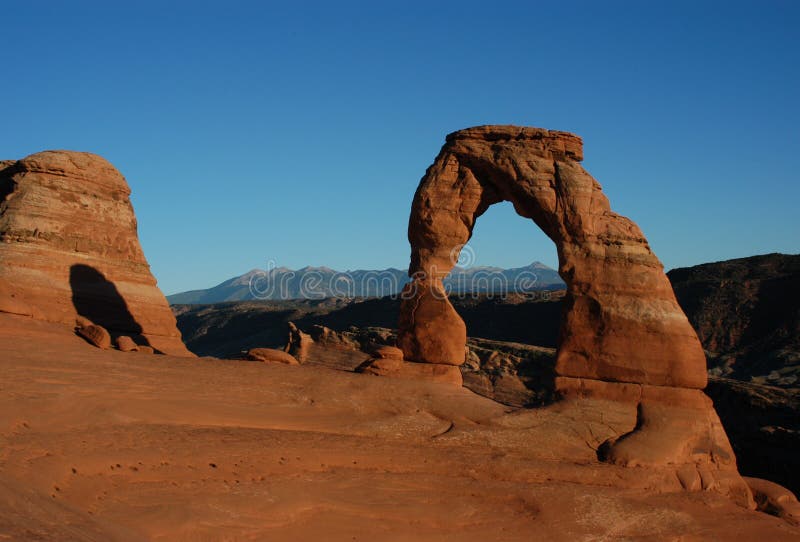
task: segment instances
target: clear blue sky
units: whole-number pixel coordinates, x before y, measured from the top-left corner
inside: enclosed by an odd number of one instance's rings
[[[601,182],[615,210],[637,221],[667,268],[774,251],[800,253],[800,2],[531,2],[442,1],[398,2],[108,2],[2,1],[0,158],[18,158],[43,149],[62,148],[100,153],[119,168],[131,184],[142,246],[165,293],[210,286],[272,260],[285,266],[326,265],[337,269],[401,267],[408,265],[407,220],[414,189],[450,131],[477,124],[508,123],[572,131],[584,137],[587,169]],[[478,223],[473,243],[479,265],[519,266],[537,260],[556,265],[555,246],[532,224],[516,216],[507,204],[493,207]]]

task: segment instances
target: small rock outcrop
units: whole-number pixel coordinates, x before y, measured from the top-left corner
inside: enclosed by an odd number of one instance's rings
[[[108,349],[111,345],[111,337],[107,330],[100,326],[94,324],[81,327],[77,330],[77,333],[91,344],[101,349]]]
[[[461,386],[463,382],[461,372],[457,366],[442,364],[434,364],[410,362],[395,358],[374,358],[355,370],[360,373],[401,378],[421,380],[444,383]]]
[[[351,370],[359,366],[371,357],[362,350],[360,344],[346,333],[337,332],[327,327],[320,325],[314,325],[305,332],[297,327],[293,322],[288,322],[289,335],[285,350],[296,358],[301,364],[307,362],[338,369],[345,368]]]
[[[394,346],[383,344],[371,349],[371,358],[354,369],[355,372],[380,376],[385,376],[438,382],[462,386],[464,382],[461,372],[458,366],[444,364],[417,363],[404,360],[402,350]]]
[[[248,360],[289,365],[299,365],[298,360],[290,354],[282,350],[267,348],[253,348],[248,351],[246,356]]]
[[[44,151],[17,161],[0,161],[0,309],[30,315],[37,319],[70,324],[81,318],[107,329],[112,336],[127,335],[157,351],[173,355],[192,356],[183,344],[173,315],[150,270],[138,240],[137,223],[129,197],[130,189],[123,176],[106,160],[93,154],[67,151]]]
[[[382,345],[374,349],[372,354],[374,358],[381,359],[396,359],[403,360],[403,352],[398,348],[393,346],[387,345]]]
[[[120,336],[116,338],[116,345],[118,350],[125,352],[138,351],[138,346],[132,338],[127,336]]]
[[[767,480],[749,477],[744,477],[745,480],[753,493],[757,506],[758,510],[780,517],[789,523],[796,526],[800,526],[800,503],[793,493],[780,485]]]

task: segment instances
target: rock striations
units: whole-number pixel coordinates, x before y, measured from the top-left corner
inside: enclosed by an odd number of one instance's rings
[[[129,198],[130,190],[123,176],[105,159],[89,153],[62,151],[44,151],[20,160],[0,162],[0,310],[33,316],[38,319],[75,325],[76,320],[102,326],[115,336],[124,335],[132,337],[137,343],[171,355],[192,356],[183,344],[172,313],[151,272],[138,240],[136,218]]]

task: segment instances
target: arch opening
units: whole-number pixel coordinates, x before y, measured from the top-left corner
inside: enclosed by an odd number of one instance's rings
[[[546,348],[556,348],[561,319],[560,304],[566,285],[557,271],[557,254],[554,243],[529,220],[518,215],[509,202],[501,202],[491,206],[476,222],[467,244],[454,257],[456,265],[442,281],[449,299],[459,316],[464,320],[468,336],[481,339],[511,342]]]
[[[444,280],[449,301],[465,324],[467,335],[466,361],[460,368],[464,386],[479,394],[513,407],[531,407],[546,404],[553,400],[555,384],[555,354],[562,317],[561,311],[565,285],[557,271],[558,259],[555,244],[531,219],[520,215],[508,200],[490,205],[474,222],[469,240],[456,257],[458,263]]]

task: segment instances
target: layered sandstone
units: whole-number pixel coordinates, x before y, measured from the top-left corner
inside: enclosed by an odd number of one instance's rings
[[[17,161],[0,161],[0,308],[11,307],[11,312],[26,313],[38,319],[74,325],[78,318],[107,328],[112,335],[129,335],[138,343],[164,353],[187,356],[191,355],[184,345],[165,297],[158,288],[138,241],[137,223],[130,200],[130,188],[122,175],[106,160],[93,154],[67,151],[44,151]]]
[[[558,347],[557,371],[560,375],[641,384],[703,388],[706,384],[705,361],[699,340],[677,302],[669,282],[640,229],[632,221],[612,211],[599,183],[580,166],[583,155],[581,138],[565,132],[510,126],[482,126],[451,133],[438,156],[423,178],[414,197],[409,225],[409,239],[412,247],[410,273],[415,279],[407,290],[400,317],[400,345],[408,359],[433,363],[462,364],[466,329],[442,291],[442,280],[454,267],[461,247],[470,239],[477,218],[496,202],[510,201],[519,215],[530,219],[554,241],[559,254],[559,272],[567,284],[566,304]]]

